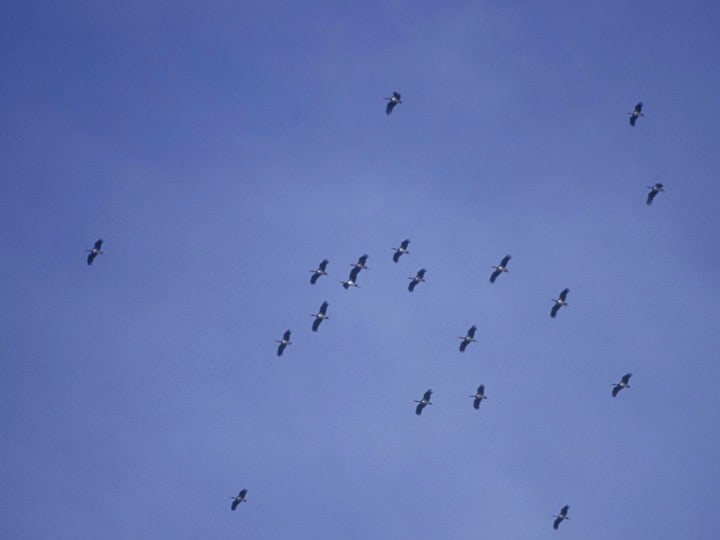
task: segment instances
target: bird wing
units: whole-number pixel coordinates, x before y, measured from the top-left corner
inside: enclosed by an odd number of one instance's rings
[[[552,307],[550,315],[553,318],[555,318],[560,307],[560,304],[556,303]]]
[[[393,98],[397,99],[399,101],[401,98],[401,94],[397,92],[393,92]]]
[[[500,270],[496,270],[491,274],[490,278],[490,282],[493,283],[494,283],[496,279],[501,273],[501,271]]]
[[[234,499],[231,505],[231,510],[235,511],[238,506],[240,502],[240,500],[236,499]]]
[[[365,254],[358,259],[358,263],[363,266],[365,265],[369,255]]]
[[[566,505],[561,509],[560,514],[561,516],[566,517],[569,509],[569,505]]]
[[[97,253],[93,251],[94,252],[90,252],[87,258],[87,264],[91,266],[94,260],[97,255]]]
[[[400,257],[402,254],[398,249],[393,255],[393,260],[396,264],[398,262]]]
[[[432,390],[430,389],[424,393],[423,398],[424,401],[429,402],[430,399],[432,394]]]
[[[286,346],[286,344],[282,343],[280,343],[277,349],[277,356],[282,356],[284,350]]]
[[[419,281],[414,278],[410,278],[412,279],[409,284],[408,286],[408,290],[411,292],[413,292],[415,287]]]
[[[426,274],[426,269],[422,269],[418,271],[416,277],[421,279],[424,278],[425,272]]]
[[[560,298],[563,302],[565,301],[567,296],[570,291],[569,292],[569,288],[565,288],[560,294]]]
[[[636,121],[637,117],[636,115],[631,115],[629,119],[629,122],[631,126],[635,126]]]
[[[321,324],[322,320],[321,318],[317,317],[314,321],[312,325],[312,330],[316,333],[318,329],[320,324]]]
[[[658,192],[654,189],[653,189],[648,193],[647,197],[646,202],[647,205],[651,205],[654,199]]]
[[[425,404],[421,402],[416,406],[415,412],[417,416],[422,414],[422,411],[425,406]]]
[[[320,263],[319,268],[320,270],[324,272],[329,262],[329,260],[327,259],[325,259]]]
[[[559,525],[562,521],[562,518],[558,518],[560,517],[556,518],[553,524],[553,528],[556,530],[558,529]]]
[[[470,327],[467,333],[467,334],[470,338],[474,338],[475,333],[477,329],[475,325],[474,325]]]
[[[635,107],[634,110],[638,114],[642,112],[643,104],[642,102],[638,102]]]
[[[397,103],[391,100],[387,102],[386,109],[386,115],[390,115],[392,112],[396,104]]]
[[[360,267],[354,266],[351,270],[349,276],[349,281],[355,282],[360,271]]]
[[[329,305],[327,301],[324,301],[321,306],[320,309],[319,313],[325,315],[328,307]]]
[[[401,248],[406,250],[407,249],[410,242],[410,240],[409,239],[405,239],[401,244]]]
[[[320,275],[319,273],[315,272],[313,272],[312,277],[311,275],[310,282],[311,284],[315,284]]]
[[[480,406],[481,399],[477,398],[475,398],[473,404],[474,409],[479,410],[479,406]]]
[[[103,243],[103,241],[102,239],[98,239],[95,243],[94,245],[94,249],[100,251],[102,247]]]
[[[502,259],[501,264],[502,267],[506,267],[507,265],[511,259],[511,255],[507,255]]]
[[[460,344],[459,348],[460,352],[464,352],[469,342],[465,339],[463,339]]]
[[[615,384],[612,391],[612,397],[616,397],[618,393],[621,389],[622,388],[619,384]]]
[[[621,382],[626,385],[629,383],[629,379],[630,379],[632,375],[631,373],[627,373],[622,377]]]
[[[484,396],[484,385],[480,384],[477,390],[477,394],[481,396]]]
[[[247,489],[242,489],[239,493],[239,497],[243,499],[244,499],[247,493]]]
[[[283,340],[289,341],[291,336],[291,329],[290,331],[289,329],[285,331],[283,336]]]

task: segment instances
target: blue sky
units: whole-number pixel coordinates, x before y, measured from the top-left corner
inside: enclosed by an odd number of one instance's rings
[[[9,2],[0,19],[2,121],[0,125],[2,280],[0,403],[0,535],[4,538],[230,538],[367,539],[454,538],[712,538],[720,536],[717,502],[720,399],[717,395],[720,288],[718,155],[720,7],[710,2],[542,2],[367,2],[350,7],[333,2],[300,3],[84,2]],[[344,291],[339,282],[362,253],[370,255],[358,289]],[[489,284],[490,266],[511,253],[510,272]],[[550,300],[569,286],[569,306],[550,319]],[[330,318],[313,334],[310,317],[326,299]],[[412,401],[432,387],[434,403],[418,418]],[[106,253],[88,268],[85,250],[102,237]],[[330,275],[310,286],[308,273],[325,257]],[[632,371],[632,388],[612,399],[610,386]],[[458,338],[474,323],[478,340],[460,354]],[[278,359],[275,341],[290,327],[294,344]],[[476,412],[468,395],[483,382],[489,397]],[[383,97],[401,91],[404,102],[387,118]],[[626,114],[641,99],[647,114],[631,129]],[[232,513],[228,497],[245,487],[250,501]],[[553,532],[552,516],[569,503],[571,520]],[[411,253],[393,264],[391,249],[407,237]],[[408,294],[408,277],[425,267],[427,281]],[[659,181],[667,188],[647,207],[646,186]]]

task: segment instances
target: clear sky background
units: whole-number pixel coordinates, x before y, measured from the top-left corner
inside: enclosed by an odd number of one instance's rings
[[[0,538],[45,538],[468,539],[627,538],[647,540],[720,537],[720,486],[719,247],[720,3],[700,1],[610,2],[143,2],[5,2],[0,19],[2,318],[0,322]],[[358,288],[346,291],[338,283],[362,253],[370,254]],[[569,306],[550,319],[551,298],[569,286]],[[310,315],[327,299],[330,318],[313,334]],[[511,253],[510,272],[489,284],[490,267]],[[278,359],[274,341],[290,328],[294,344]],[[85,250],[103,237],[105,252],[88,268]],[[433,403],[417,418],[413,401],[432,387]],[[474,323],[478,340],[460,354],[458,338]],[[329,274],[311,287],[309,271],[325,257]],[[632,371],[631,387],[612,399],[610,385]],[[631,129],[626,113],[642,99],[646,115]],[[489,397],[476,412],[469,396],[483,382]],[[229,496],[247,487],[248,503],[231,513]],[[387,118],[384,97],[400,91],[404,102]],[[552,531],[552,516],[569,503],[571,520]],[[407,237],[411,253],[393,264],[391,249]],[[427,281],[408,294],[408,277],[424,266]],[[667,187],[648,208],[645,187],[657,181]]]

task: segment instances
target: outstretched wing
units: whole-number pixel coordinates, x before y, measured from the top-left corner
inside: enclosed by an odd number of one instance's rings
[[[632,375],[631,373],[628,373],[624,375],[621,380],[622,384],[627,385],[628,385],[630,379]]]
[[[469,343],[469,341],[465,339],[463,339],[460,344],[459,348],[460,352],[464,352],[466,348]]]
[[[431,398],[432,392],[431,388],[424,393],[423,398],[424,401],[429,402]]]
[[[414,289],[419,281],[417,279],[411,278],[408,288],[409,291],[413,293]]]
[[[322,321],[322,318],[316,317],[312,325],[312,331],[317,332],[320,325]]]
[[[474,338],[475,334],[477,329],[475,325],[474,325],[470,327],[467,333],[467,334],[470,338]]]
[[[622,388],[621,385],[617,384],[615,384],[612,391],[612,397],[616,397],[618,393]]]
[[[386,115],[390,115],[392,112],[397,103],[391,100],[387,102],[386,109]]]
[[[631,114],[629,120],[630,125],[634,127],[637,119],[637,115]]]
[[[638,115],[642,112],[643,104],[642,102],[638,102],[635,107],[634,110],[634,112]]]
[[[400,257],[402,254],[402,252],[398,250],[393,254],[393,260],[396,264],[398,262]]]
[[[423,279],[426,272],[426,269],[422,269],[418,271],[416,277],[419,279]]]
[[[551,318],[555,318],[560,307],[560,305],[559,303],[555,303],[552,308],[550,314]]]
[[[327,259],[325,259],[320,263],[319,268],[320,270],[324,272],[329,262],[329,260]]]
[[[93,249],[99,251],[101,250],[103,244],[103,240],[102,239],[98,239],[95,243]]]
[[[415,410],[416,415],[421,415],[423,410],[425,406],[425,403],[419,402]]]
[[[310,280],[311,284],[315,284],[317,280],[321,274],[317,273],[318,272],[313,272],[313,273]]]
[[[503,267],[507,267],[507,265],[511,259],[511,255],[506,255],[502,260],[500,265]]]
[[[559,518],[556,518],[553,524],[553,528],[556,530],[558,529],[559,525],[562,521],[562,518],[558,517]]]
[[[648,193],[647,197],[646,202],[647,205],[651,205],[654,199],[658,192],[657,190],[653,189]]]
[[[237,508],[240,502],[240,500],[238,499],[234,499],[231,505],[231,510],[235,511]]]
[[[286,346],[286,343],[282,342],[281,342],[278,347],[277,350],[277,356],[282,356]]]
[[[502,273],[501,271],[496,269],[491,275],[490,278],[490,282],[493,283],[494,283],[497,277]]]
[[[291,329],[290,331],[289,329],[285,331],[283,336],[283,340],[288,341],[290,340],[291,334]]]
[[[401,248],[406,251],[409,245],[410,241],[409,239],[405,239],[401,244]]]
[[[327,301],[324,301],[321,306],[319,312],[321,314],[325,315],[328,307],[329,305]]]
[[[91,251],[88,256],[87,259],[87,264],[91,266],[94,260],[97,255],[97,252],[93,251]]]
[[[565,288],[560,294],[560,298],[564,303],[566,300],[567,296],[569,292],[569,288]]]

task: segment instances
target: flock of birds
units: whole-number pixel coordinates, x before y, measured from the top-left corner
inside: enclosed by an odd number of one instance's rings
[[[361,271],[367,269],[368,254],[363,254],[356,262],[350,264],[351,268],[347,279],[340,282],[346,290],[359,287],[358,278]],[[323,301],[317,313],[309,314],[314,319],[311,326],[312,332],[317,332],[322,322],[330,318],[327,312],[329,305],[328,301]],[[488,279],[493,285],[498,277],[509,271],[508,266],[512,257],[508,253],[497,266],[492,266],[493,271]],[[550,317],[555,318],[561,307],[568,306],[567,297],[570,292],[569,288],[564,288],[553,302],[550,312]],[[469,344],[476,342],[475,335],[477,327],[473,324],[464,336],[457,336],[460,340],[459,351],[464,352]],[[327,268],[329,260],[324,258],[316,269],[311,270],[310,284],[315,285],[320,277],[328,275]],[[427,389],[420,400],[414,400],[416,415],[420,416],[427,405],[431,405],[432,389]],[[98,239],[88,251],[87,264],[92,265],[97,256],[103,254],[103,239]],[[425,282],[426,269],[422,268],[413,276],[409,276],[408,290],[412,293],[418,284]],[[291,345],[291,330],[287,329],[278,341],[277,356],[282,356],[286,348]],[[480,384],[474,394],[468,396],[473,399],[473,408],[478,410],[483,400],[487,399],[484,385]],[[392,259],[397,264],[402,256],[410,253],[409,249],[410,239],[405,239],[394,251]],[[618,383],[614,383],[611,394],[615,398],[619,392],[625,388],[630,388],[629,381],[633,374],[627,372]],[[387,115],[391,115],[396,106],[402,103],[401,94],[394,91],[391,97],[385,98],[388,102],[385,110]],[[658,193],[665,191],[662,182],[647,187],[651,190],[647,195],[646,204],[651,205]],[[639,117],[644,116],[642,102],[638,102],[632,112],[628,113],[630,125],[634,127]],[[556,531],[563,520],[568,520],[569,504],[561,508],[560,513],[554,516],[553,527]],[[247,489],[241,489],[237,496],[232,496],[231,510],[235,511],[240,504],[246,501]]]

